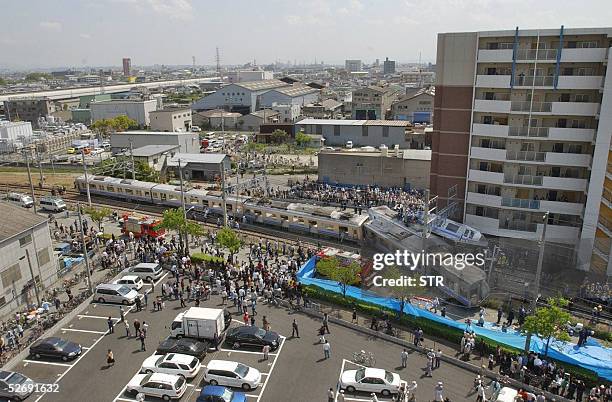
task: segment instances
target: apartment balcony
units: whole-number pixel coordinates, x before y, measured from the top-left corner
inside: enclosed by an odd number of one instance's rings
[[[560,115],[583,116],[598,116],[600,106],[599,103],[579,102],[552,102],[552,107],[551,111],[553,115]]]
[[[514,175],[507,173],[503,177],[504,184],[510,184],[518,187],[539,188],[543,188],[559,190],[576,191],[586,191],[588,183],[586,179],[568,178],[547,176],[521,175]]]
[[[552,110],[552,102],[542,102],[520,101],[512,101],[510,109],[513,112],[522,112],[529,113],[530,111],[533,113],[550,113]]]
[[[608,219],[601,215],[600,215],[598,220],[598,224],[597,227],[601,229],[608,237],[612,237],[612,221],[608,220]]]
[[[508,135],[508,131],[509,127],[507,125],[491,124],[474,123],[472,126],[472,135],[479,135],[493,137],[501,137],[506,138]]]
[[[516,221],[505,222],[498,219],[481,216],[466,214],[465,219],[466,224],[475,228],[486,234],[503,237],[517,238],[531,240],[539,240],[543,229],[543,224],[539,224]],[[546,239],[557,242],[570,243],[575,243],[578,239],[580,232],[580,228],[567,226],[555,225],[547,225]]]
[[[502,197],[494,195],[484,194],[473,192],[467,192],[467,202],[473,204],[483,206],[495,207],[497,208],[501,207],[502,201]]]
[[[518,74],[515,78],[512,85],[516,88],[527,87],[529,88],[534,87],[548,87],[552,88],[554,85],[554,76],[527,76]]]
[[[510,88],[511,75],[489,75],[479,74],[476,78],[476,88]]]
[[[567,202],[556,201],[536,200],[515,198],[505,197],[501,197],[501,207],[522,209],[545,212],[548,211],[552,213],[555,213],[581,216],[584,204]]]
[[[505,160],[509,161],[532,162],[538,162],[555,165],[564,166],[571,166],[590,167],[591,155],[587,154],[563,153],[549,152],[521,151],[517,151],[507,150]]]
[[[505,159],[509,161],[515,161],[536,162],[546,162],[546,152],[524,151],[515,151],[507,150]]]
[[[513,49],[497,49],[493,50],[487,49],[479,49],[478,52],[478,62],[485,63],[511,63],[513,56]]]
[[[474,99],[474,111],[477,112],[505,113],[509,113],[511,110],[511,101],[492,100]]]
[[[527,127],[513,126],[509,127],[508,134],[509,137],[518,137],[539,138],[547,138],[549,134],[549,129],[546,127]]]
[[[543,61],[556,62],[558,51],[557,49],[517,49],[516,54],[516,61]]]
[[[472,147],[470,153],[470,157],[472,158],[488,160],[498,161],[502,162],[506,160],[506,149],[500,149],[477,147]]]
[[[609,260],[610,251],[611,243],[610,238],[595,238],[593,250],[594,254],[595,253],[602,258],[607,261]]]
[[[483,171],[474,169],[470,169],[468,177],[470,181],[474,181],[478,182],[496,184],[503,184],[504,180],[504,173],[499,173],[487,171]]]
[[[552,140],[571,141],[578,141],[591,142],[595,137],[596,132],[594,129],[574,128],[562,128],[552,127],[550,128],[546,128],[548,131],[548,138]]]
[[[534,200],[515,198],[505,197],[501,197],[501,206],[504,207],[516,208],[527,209],[540,210],[540,200]]]
[[[604,76],[559,76],[558,78],[557,89],[598,89],[602,88],[604,80]]]
[[[603,189],[602,196],[602,202],[610,209],[612,209],[612,190],[609,189],[604,187]]]
[[[563,48],[561,54],[561,62],[595,62],[600,63],[604,62],[607,58],[608,48]]]

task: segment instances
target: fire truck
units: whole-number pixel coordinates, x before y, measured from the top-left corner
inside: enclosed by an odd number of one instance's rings
[[[135,237],[148,236],[153,238],[157,238],[165,236],[165,229],[161,225],[163,220],[144,216],[138,216],[125,214],[123,217],[123,233],[128,236],[131,231]]]

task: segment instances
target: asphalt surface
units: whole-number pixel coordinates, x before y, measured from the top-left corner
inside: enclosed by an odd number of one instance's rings
[[[324,360],[322,347],[318,342],[317,330],[322,325],[319,321],[301,313],[293,313],[282,307],[268,306],[260,302],[257,308],[256,324],[261,325],[263,315],[267,316],[272,328],[286,338],[266,362],[258,350],[237,351],[226,345],[216,352],[210,352],[204,360],[203,364],[212,359],[235,360],[256,368],[264,373],[262,386],[247,393],[249,402],[326,401],[326,391],[331,387],[335,390],[342,370],[358,368],[350,360],[353,353],[362,349],[372,352],[376,358],[376,367],[399,373],[404,381],[418,381],[417,401],[433,399],[433,388],[437,381],[444,381],[447,396],[453,401],[476,400],[475,395],[468,395],[474,375],[467,371],[443,362],[441,368],[434,371],[433,378],[424,377],[425,357],[416,353],[410,354],[407,369],[399,368],[401,347],[379,339],[373,339],[363,334],[340,326],[330,325],[331,333],[327,337],[331,346],[331,359]],[[58,383],[58,392],[40,393],[31,395],[28,401],[89,401],[94,402],[135,401],[134,396],[124,393],[125,386],[139,370],[144,359],[154,353],[157,346],[169,333],[169,325],[181,309],[178,301],[166,301],[166,308],[160,312],[153,312],[149,296],[149,307],[140,313],[132,309],[126,316],[133,332],[132,322],[136,318],[149,324],[145,353],[140,351],[140,342],[135,338],[126,338],[125,325],[118,323],[113,334],[107,334],[107,318],[111,315],[116,323],[119,319],[119,305],[86,304],[78,316],[66,325],[56,335],[83,344],[84,353],[76,361],[66,362],[45,359],[35,360],[30,357],[22,361],[15,369],[42,384]],[[190,386],[181,401],[195,401],[203,384],[201,371],[197,377],[189,381]],[[346,401],[369,401],[370,395],[359,393],[355,395],[346,394]],[[108,348],[113,351],[117,363],[113,367],[107,368],[106,355]],[[291,338],[291,321],[296,318],[301,337]],[[220,304],[219,296],[213,296],[211,300],[201,303],[202,307],[214,307]],[[232,306],[229,310],[236,316],[232,326],[241,325],[237,310]],[[160,295],[160,283],[157,282],[154,295]],[[390,399],[379,397],[381,401]],[[153,401],[158,399],[147,397]]]

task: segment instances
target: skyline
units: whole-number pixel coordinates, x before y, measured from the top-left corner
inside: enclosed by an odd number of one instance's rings
[[[122,57],[130,57],[134,66],[167,65],[192,65],[191,57],[196,56],[196,65],[215,65],[215,47],[220,47],[222,65],[241,65],[255,60],[257,64],[314,62],[339,65],[346,59],[360,59],[367,63],[387,57],[400,63],[413,63],[419,60],[420,51],[422,63],[435,62],[437,32],[496,30],[542,28],[606,27],[612,19],[612,7],[606,7],[605,0],[592,0],[580,5],[581,12],[576,16],[576,2],[543,0],[535,4],[527,0],[453,0],[438,2],[415,0],[382,1],[378,0],[318,0],[291,2],[270,0],[254,3],[244,0],[232,1],[232,7],[196,0],[110,0],[88,1],[61,0],[51,3],[42,1],[30,2],[7,2],[2,9],[10,17],[4,24],[0,39],[0,69],[26,69],[68,67],[120,66]]]

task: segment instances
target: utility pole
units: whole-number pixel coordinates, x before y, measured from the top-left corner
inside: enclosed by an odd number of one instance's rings
[[[26,248],[26,255],[29,268],[35,292],[35,294],[37,302],[37,307],[41,307],[41,302],[39,293],[38,289],[38,285],[35,278],[34,273],[32,266],[30,257],[29,250],[30,249]],[[34,236],[34,234],[31,235]]]
[[[37,149],[36,154],[37,152],[37,158],[39,170],[40,180],[40,187],[42,190],[42,188],[44,184],[44,179],[42,167],[42,159],[40,154]]]
[[[135,180],[135,167],[133,153],[133,142],[131,138],[130,138],[129,142],[130,146],[130,156],[132,172],[132,179]]]
[[[538,260],[535,278],[534,291],[534,296],[530,304],[530,309],[532,314],[534,313],[537,306],[537,302],[539,298],[540,285],[540,281],[543,262],[545,245],[545,239],[549,214],[548,210],[544,215],[544,223],[542,232],[541,237],[539,243],[539,251]],[[532,334],[531,333],[527,333],[525,345],[524,350],[528,353],[530,349],[531,338]]]
[[[34,187],[32,181],[30,166],[29,162],[28,151],[24,151],[24,154],[26,161],[28,176],[30,186],[32,201],[33,199],[33,205],[34,213],[38,212],[37,211],[36,201],[34,191]]]
[[[226,197],[226,189],[225,172],[225,168],[222,162],[221,167],[221,183],[222,195],[223,217],[223,223],[224,227],[228,226],[227,208]]]
[[[83,248],[84,257],[85,261],[87,274],[88,284],[89,293],[93,294],[93,286],[92,282],[90,268],[90,264],[87,249],[85,241],[85,237],[82,217],[80,203],[77,202],[77,207],[79,224],[81,241]]]
[[[82,160],[83,166],[86,184],[87,197],[88,201],[88,206],[90,207],[92,206],[91,199],[90,188],[89,184],[87,168],[85,160],[84,150],[83,149],[81,150]]]
[[[186,212],[185,203],[184,191],[183,182],[183,176],[181,160],[179,157],[178,161],[179,171],[180,186],[181,194],[181,204],[183,213],[183,217],[186,225],[187,220],[187,216]],[[184,245],[183,245],[186,251],[186,254],[188,254],[189,247],[188,234],[185,230],[184,235]]]
[[[496,245],[494,245],[494,246],[491,258],[490,256],[490,261],[488,270],[487,275],[487,284],[490,284],[490,278],[492,273],[493,267],[493,265],[497,258],[497,254],[500,248]]]

